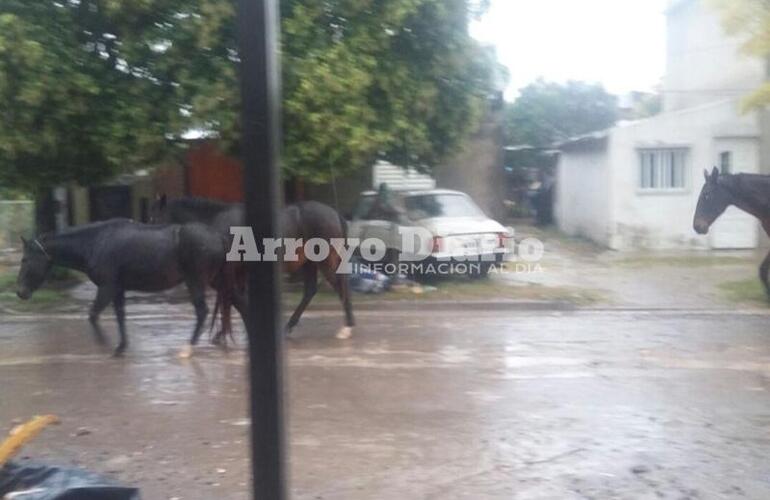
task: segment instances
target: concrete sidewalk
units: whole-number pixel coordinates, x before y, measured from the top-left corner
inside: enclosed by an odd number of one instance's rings
[[[545,243],[545,255],[541,264],[542,272],[534,273],[496,275],[495,278],[513,286],[541,285],[547,287],[561,287],[582,288],[594,291],[601,299],[598,305],[645,308],[694,308],[767,307],[768,303],[759,290],[758,267],[765,255],[765,251],[680,251],[614,252],[585,241],[566,237],[551,230],[543,230],[529,226],[518,226],[516,238],[536,237]],[[725,284],[747,288],[746,300],[735,302],[725,290]]]

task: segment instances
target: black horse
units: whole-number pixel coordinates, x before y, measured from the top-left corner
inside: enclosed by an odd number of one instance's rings
[[[319,270],[338,294],[345,314],[345,326],[338,331],[337,338],[346,339],[351,336],[354,321],[347,275],[336,272],[342,259],[332,247],[328,257],[320,263],[307,259],[300,247],[296,261],[284,261],[284,270],[290,273],[301,271],[303,279],[303,297],[286,325],[286,331],[290,334],[317,291],[317,276]],[[183,198],[168,200],[162,194],[152,206],[152,220],[158,222],[182,223],[197,222],[207,224],[225,237],[231,240],[230,227],[244,225],[244,210],[241,204],[230,204],[202,198]],[[297,238],[304,242],[314,238],[328,240],[347,237],[346,221],[332,208],[316,201],[306,201],[284,207],[280,215],[280,224],[283,238]],[[237,298],[243,295],[245,268],[242,262],[228,262],[228,275],[233,277],[230,281],[236,283],[234,293],[219,292],[217,300],[222,310],[222,329],[216,336],[221,342],[230,331],[230,302],[233,297]]]
[[[42,284],[54,264],[85,273],[99,289],[88,316],[98,342],[105,343],[104,335],[98,323],[100,313],[112,302],[120,332],[120,341],[115,351],[116,356],[122,355],[128,344],[125,327],[125,291],[155,292],[168,289],[185,282],[196,312],[196,323],[186,355],[197,342],[208,311],[205,296],[207,284],[219,289],[229,286],[220,276],[226,253],[226,242],[220,234],[201,224],[146,226],[126,219],[115,219],[86,225],[55,234],[47,234],[31,240],[23,240],[23,257],[17,280],[17,295],[25,301]]]
[[[755,174],[721,174],[715,166],[710,174],[704,170],[705,182],[699,197],[693,223],[694,230],[699,234],[707,234],[711,225],[731,204],[759,219],[765,232],[770,236],[770,176]],[[759,267],[759,277],[769,297],[770,295],[770,283],[768,279],[768,272],[770,268],[770,252]]]

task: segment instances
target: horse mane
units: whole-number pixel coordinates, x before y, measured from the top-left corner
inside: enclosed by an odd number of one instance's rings
[[[232,208],[234,204],[227,203],[222,201],[198,197],[182,197],[168,201],[169,207],[174,206],[181,208],[202,212],[209,212],[214,213],[223,211]]]
[[[749,205],[757,208],[767,213],[770,213],[770,175],[758,174],[738,173],[740,174],[724,174],[720,175],[719,180],[734,196],[739,197]]]
[[[38,236],[37,239],[42,242],[49,241],[55,238],[85,236],[91,233],[100,231],[107,226],[118,224],[124,224],[131,221],[130,219],[122,218],[113,218],[115,219],[110,219],[66,228],[59,232],[50,232],[44,233]]]
[[[233,209],[236,205],[217,200],[197,197],[184,197],[174,199],[168,201],[168,209],[170,213],[174,213],[181,214],[181,213],[194,214],[197,219],[211,219],[226,211]]]

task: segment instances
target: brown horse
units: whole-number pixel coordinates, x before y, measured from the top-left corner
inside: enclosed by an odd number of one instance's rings
[[[704,170],[705,182],[699,197],[693,223],[694,230],[699,234],[703,235],[707,234],[711,225],[731,204],[759,219],[765,232],[770,236],[770,176],[754,174],[721,174],[715,166],[711,174]],[[770,283],[768,279],[768,272],[770,268],[770,252],[759,267],[759,277],[770,298]]]
[[[290,273],[301,272],[303,279],[303,297],[286,325],[286,331],[290,334],[317,291],[317,276],[319,271],[338,294],[345,314],[345,325],[337,332],[337,338],[346,339],[351,336],[354,320],[347,275],[336,272],[343,258],[332,247],[327,258],[320,262],[314,262],[306,258],[302,248],[298,249],[296,261],[284,261],[284,270]],[[225,203],[201,198],[181,198],[168,201],[164,195],[157,199],[152,208],[153,221],[177,223],[199,222],[213,227],[217,232],[231,239],[230,227],[243,225],[244,213],[242,205]],[[314,238],[318,238],[328,241],[335,238],[347,238],[347,227],[345,221],[333,208],[318,202],[308,201],[286,206],[279,216],[283,238],[298,238],[304,242]],[[215,337],[215,342],[224,342],[231,331],[231,311],[232,297],[225,293],[218,293],[217,302],[222,314],[222,328]],[[245,265],[240,262],[229,262],[225,272],[232,278],[228,281],[237,283],[233,292],[237,296],[242,295],[245,287]]]

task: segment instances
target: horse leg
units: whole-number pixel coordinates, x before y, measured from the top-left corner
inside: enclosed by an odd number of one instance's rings
[[[761,281],[765,288],[768,297],[770,297],[770,282],[768,278],[768,273],[770,269],[770,253],[768,253],[761,265],[759,269],[759,277]]]
[[[352,328],[355,324],[352,306],[348,275],[343,274],[341,275],[337,275],[337,279],[339,283],[339,289],[338,293],[343,304],[345,315],[346,327]]]
[[[227,348],[227,339],[226,326],[229,322],[229,318],[224,317],[229,314],[229,299],[227,296],[229,292],[227,290],[221,283],[216,289],[216,298],[214,311],[211,320],[211,330],[213,330],[217,321],[217,315],[219,315],[221,325],[219,331],[210,339],[211,344]]]
[[[230,301],[232,307],[234,307],[241,317],[244,320],[247,309],[245,295],[238,289],[236,288],[231,290]],[[224,318],[223,321],[223,335],[228,335],[233,343],[235,343],[235,337],[233,336],[232,329],[231,315],[228,313],[227,324],[228,331],[224,332]]]
[[[227,346],[228,336],[232,341],[232,325],[231,316],[232,300],[230,296],[233,291],[231,290],[223,291],[223,296],[221,300],[221,330],[214,336],[214,344]]]
[[[242,319],[245,319],[247,309],[246,305],[245,290],[243,290],[243,294],[239,288],[235,288],[231,291],[230,300],[231,304],[236,310],[238,312]],[[232,332],[232,324],[230,320],[230,316],[228,316],[228,326],[229,330],[228,334],[232,342],[236,342]]]
[[[306,262],[302,268],[303,278],[303,296],[298,306],[292,315],[286,327],[286,333],[290,334],[292,330],[297,324],[304,311],[313,298],[317,291],[317,267],[315,263],[310,262]]]
[[[103,286],[98,288],[96,297],[91,307],[89,314],[89,321],[93,329],[94,336],[98,344],[103,345],[106,343],[106,339],[102,330],[99,324],[99,316],[108,305],[114,300],[115,296],[113,289],[111,287]]]
[[[212,337],[211,333],[212,333],[216,324],[217,317],[220,312],[222,300],[222,292],[218,287],[216,290],[215,304],[211,319],[211,325],[209,331],[210,341],[213,345],[217,345],[220,343],[219,339],[220,331]]]
[[[192,356],[193,348],[197,344],[203,328],[208,312],[208,307],[205,298],[205,283],[196,279],[192,280],[188,279],[186,284],[193,304],[195,308],[196,316],[196,324],[191,337],[189,345],[180,352],[180,358],[188,358]]]
[[[353,333],[352,329],[355,323],[354,320],[350,298],[350,291],[348,283],[347,275],[336,273],[338,265],[331,261],[323,262],[322,269],[325,278],[337,293],[342,303],[345,315],[345,326],[340,329],[336,335],[337,339],[344,340],[349,339]]]
[[[243,318],[245,318],[246,310],[246,300],[245,296],[241,291],[236,289],[237,290],[233,290],[232,299],[232,304],[233,306],[241,316]]]
[[[113,302],[113,306],[118,325],[120,340],[118,345],[114,353],[115,358],[122,356],[125,351],[128,344],[127,336],[125,326],[125,292],[121,288],[115,295]]]

